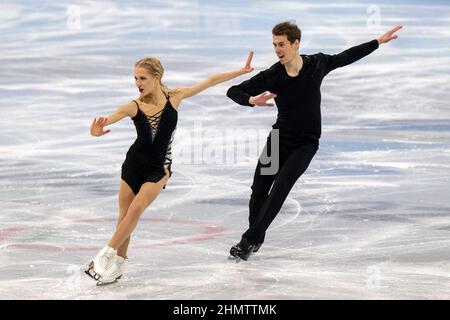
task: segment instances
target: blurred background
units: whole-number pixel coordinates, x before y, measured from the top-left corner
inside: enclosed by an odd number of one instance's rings
[[[450,3],[444,1],[177,1],[15,1],[0,0],[0,299],[408,299],[449,299],[450,173]],[[400,23],[399,39],[384,45],[364,59],[328,74],[322,85],[322,114],[323,130],[320,149],[306,173],[298,181],[270,229],[263,248],[247,262],[236,263],[227,259],[229,247],[238,241],[247,224],[250,187],[257,160],[276,117],[276,108],[250,108],[237,105],[225,96],[226,89],[275,64],[271,30],[277,22],[294,19],[302,30],[301,54],[338,53],[350,47],[374,39]],[[121,165],[136,133],[130,118],[111,126],[112,133],[96,139],[88,134],[93,117],[105,116],[140,95],[134,84],[134,62],[145,56],[158,56],[166,70],[162,81],[170,87],[189,86],[213,74],[240,68],[253,49],[253,73],[219,85],[181,103],[173,151],[173,175],[164,191],[145,213],[131,240],[129,269],[118,284],[99,288],[79,270],[111,237],[118,214],[117,198]]]

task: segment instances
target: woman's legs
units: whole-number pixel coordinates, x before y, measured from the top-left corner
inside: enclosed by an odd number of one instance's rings
[[[121,180],[120,184],[119,195],[119,216],[116,229],[126,216],[128,210],[131,204],[135,197],[135,195],[129,185],[125,181]],[[130,240],[129,236],[125,241],[117,250],[118,255],[125,258],[127,257],[127,251]]]
[[[131,234],[135,228],[144,210],[154,201],[161,191],[169,178],[169,173],[166,169],[166,175],[161,180],[156,183],[147,182],[142,185],[137,195],[135,196],[130,205],[123,220],[119,223],[113,236],[108,245],[116,250],[126,244]]]

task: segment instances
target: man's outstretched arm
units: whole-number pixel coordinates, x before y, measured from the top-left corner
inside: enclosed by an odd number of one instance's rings
[[[402,28],[402,26],[397,26],[390,30],[383,35],[376,39],[348,49],[336,55],[327,55],[328,59],[327,68],[326,73],[327,73],[337,68],[345,66],[354,62],[368,55],[378,48],[380,44],[387,43],[394,39],[398,39],[398,36],[393,34]]]
[[[379,44],[387,43],[394,39],[398,39],[398,35],[394,35],[394,33],[401,29],[403,27],[399,25],[386,32],[384,35],[380,36],[377,40]]]

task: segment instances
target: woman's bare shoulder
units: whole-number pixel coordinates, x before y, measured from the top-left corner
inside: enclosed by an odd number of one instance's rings
[[[124,113],[131,117],[133,117],[136,115],[137,111],[138,100],[136,99],[137,100],[133,100],[119,106],[119,110]]]
[[[170,101],[172,105],[175,109],[178,109],[182,99],[183,99],[183,93],[182,88],[177,88],[172,90],[169,96]]]

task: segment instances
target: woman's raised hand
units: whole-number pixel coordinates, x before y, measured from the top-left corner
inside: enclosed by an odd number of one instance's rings
[[[248,56],[245,66],[241,69],[243,72],[244,73],[249,73],[253,71],[254,69],[255,68],[251,67],[251,61],[253,57],[254,54],[253,51],[251,51]]]
[[[97,120],[95,117],[91,125],[90,132],[92,136],[101,136],[110,132],[110,130],[104,130],[104,127],[107,121],[107,118],[101,117]]]

